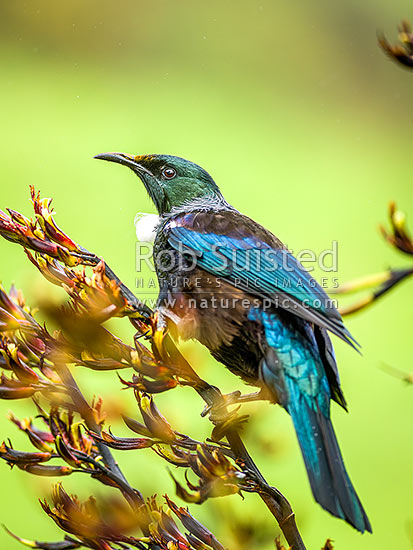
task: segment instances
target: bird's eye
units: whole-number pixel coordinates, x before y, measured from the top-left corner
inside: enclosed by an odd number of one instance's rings
[[[173,179],[176,175],[176,170],[173,168],[169,167],[165,167],[162,171],[162,175],[167,179]]]

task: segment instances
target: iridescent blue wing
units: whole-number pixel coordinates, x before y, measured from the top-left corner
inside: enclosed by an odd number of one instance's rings
[[[250,293],[268,300],[273,304],[293,312],[303,318],[331,331],[354,347],[355,340],[344,326],[342,319],[333,302],[315,280],[300,263],[282,244],[279,240],[261,226],[235,211],[223,212],[199,212],[181,215],[171,219],[164,228],[169,244],[179,251],[196,255],[197,265],[206,271]]]

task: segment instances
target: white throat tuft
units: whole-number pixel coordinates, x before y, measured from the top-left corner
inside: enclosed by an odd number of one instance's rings
[[[136,228],[136,234],[138,241],[146,243],[153,243],[156,235],[156,227],[159,223],[160,219],[158,215],[154,214],[144,213],[137,213],[134,220],[135,230]]]

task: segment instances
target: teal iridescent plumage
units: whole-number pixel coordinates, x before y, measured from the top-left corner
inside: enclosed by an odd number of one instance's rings
[[[250,309],[249,319],[259,319],[265,328],[266,339],[270,347],[276,350],[278,361],[284,365],[282,369],[274,368],[269,359],[265,359],[262,369],[263,377],[267,385],[275,387],[281,404],[291,415],[302,452],[310,482],[316,500],[332,514],[345,519],[360,531],[369,530],[370,524],[346,471],[344,465],[330,418],[330,389],[328,380],[318,352],[318,348],[310,327],[306,326],[301,328],[309,334],[307,339],[302,339],[302,332],[292,325],[282,321],[277,315],[257,309]]]
[[[210,175],[197,165],[183,159],[166,155],[145,155],[134,157],[118,153],[109,153],[96,157],[126,165],[132,169],[142,180],[160,215],[160,222],[156,231],[154,255],[160,290],[157,306],[161,317],[171,330],[183,339],[195,338],[207,347],[214,357],[247,382],[263,388],[274,402],[278,402],[292,417],[315,499],[330,513],[345,520],[361,532],[371,531],[371,526],[346,471],[330,418],[330,401],[334,400],[346,409],[346,403],[341,388],[335,358],[328,330],[356,348],[357,344],[345,327],[339,313],[325,292],[274,235],[227,203]]]

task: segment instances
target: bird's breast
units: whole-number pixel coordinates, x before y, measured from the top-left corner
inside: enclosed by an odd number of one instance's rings
[[[189,273],[175,273],[162,280],[160,293],[159,308],[162,314],[167,320],[168,325],[177,336],[185,340],[193,338],[198,340],[212,351],[231,343],[247,319],[247,310],[245,306],[251,301],[243,291],[212,275],[200,269],[196,268]]]

